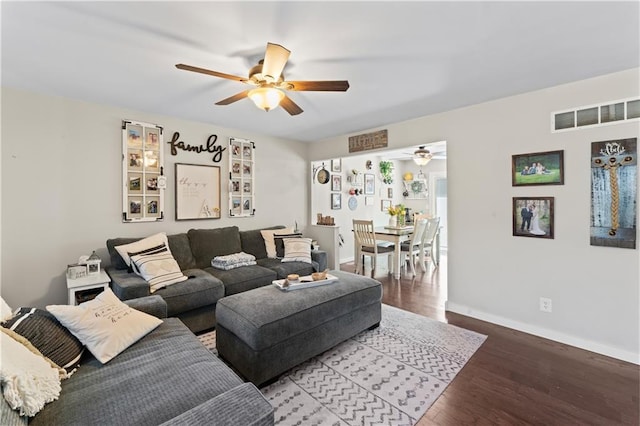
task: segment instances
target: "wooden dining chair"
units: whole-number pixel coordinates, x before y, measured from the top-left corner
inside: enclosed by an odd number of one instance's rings
[[[364,276],[364,256],[370,256],[372,260],[372,274],[375,274],[377,255],[387,254],[391,271],[392,260],[392,256],[395,249],[395,245],[381,245],[376,239],[372,220],[359,220],[353,219],[353,226],[356,257],[355,262],[355,271],[357,274],[360,268],[360,264],[362,261],[362,270]]]
[[[428,257],[434,266],[434,267],[438,267],[437,259],[433,255],[433,248],[435,244],[435,240],[437,235],[439,231],[439,226],[440,218],[436,217],[427,220],[427,228],[425,232],[422,246],[425,251],[425,257]]]
[[[408,259],[410,265],[412,274],[416,276],[415,264],[423,248],[424,237],[427,227],[428,219],[418,219],[414,225],[414,230],[409,241],[402,242],[401,247],[402,265],[405,266]],[[422,265],[423,272],[426,268]]]

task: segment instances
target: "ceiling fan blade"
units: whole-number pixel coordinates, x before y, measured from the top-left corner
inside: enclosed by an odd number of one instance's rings
[[[297,115],[303,112],[303,110],[294,102],[287,96],[285,95],[283,99],[281,100],[280,105],[283,109],[284,109],[291,115]]]
[[[349,83],[345,79],[340,81],[288,81],[284,82],[284,85],[287,90],[300,91],[346,91],[349,87]]]
[[[289,50],[280,45],[271,43],[267,43],[267,46],[262,68],[262,76],[270,76],[274,82],[278,81],[290,54]]]
[[[241,82],[245,83],[249,80],[246,78],[228,74],[206,69],[188,65],[184,64],[176,64],[176,68],[180,69],[209,75],[213,76],[227,79]]]
[[[217,102],[216,101],[216,105],[227,105],[245,98],[247,97],[250,90],[246,90],[246,91],[241,92],[232,96]]]

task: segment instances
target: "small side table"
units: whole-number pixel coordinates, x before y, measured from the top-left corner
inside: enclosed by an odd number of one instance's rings
[[[68,305],[77,305],[86,301],[91,300],[108,287],[111,280],[107,273],[101,269],[98,274],[87,276],[75,279],[71,279],[67,278],[68,298]]]

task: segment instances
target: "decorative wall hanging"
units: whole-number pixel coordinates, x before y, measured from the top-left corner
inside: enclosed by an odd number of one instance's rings
[[[364,185],[364,194],[367,195],[374,195],[375,193],[375,175],[371,174],[365,174],[364,177],[365,182]]]
[[[215,162],[220,162],[222,158],[222,153],[226,148],[216,144],[218,136],[214,134],[211,135],[207,138],[206,145],[191,145],[179,140],[180,136],[180,132],[174,132],[171,142],[169,141],[171,155],[175,156],[178,155],[178,149],[189,152],[204,153],[202,152],[213,154],[212,161]]]
[[[554,239],[554,197],[513,197],[512,218],[512,228],[513,236],[533,237],[550,239]]]
[[[386,129],[379,131],[360,135],[354,136],[348,138],[349,149],[349,153],[388,147],[388,132]]]
[[[175,208],[176,220],[211,219],[219,219],[221,216],[220,203],[221,198],[220,193],[220,167],[216,166],[175,163],[175,185],[176,189]]]
[[[560,185],[564,184],[564,174],[563,155],[564,151],[553,151],[513,155],[512,158],[512,186],[554,185]]]
[[[335,174],[331,176],[332,183],[331,187],[331,191],[341,191],[341,177],[342,176]]]
[[[249,140],[234,138],[230,138],[229,143],[231,152],[229,156],[229,176],[230,180],[229,195],[229,217],[246,217],[255,215],[255,153],[255,143]]]
[[[596,246],[604,246],[636,249],[636,215],[637,193],[637,138],[624,139],[591,143],[591,219],[590,244]]]
[[[341,209],[341,198],[342,198],[340,193],[332,193],[331,196],[331,209],[333,210],[337,210]]]
[[[122,205],[122,220],[127,223],[134,222],[161,221],[164,217],[164,191],[166,187],[166,179],[164,175],[162,142],[163,136],[163,127],[153,124],[128,120],[122,120],[122,182],[123,186]]]

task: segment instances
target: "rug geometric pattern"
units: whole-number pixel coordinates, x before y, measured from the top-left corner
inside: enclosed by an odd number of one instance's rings
[[[365,331],[283,374],[278,380],[261,391],[274,408],[276,425],[415,425],[484,341],[486,336],[383,304],[381,327]],[[209,349],[215,349],[215,332],[198,336]]]

